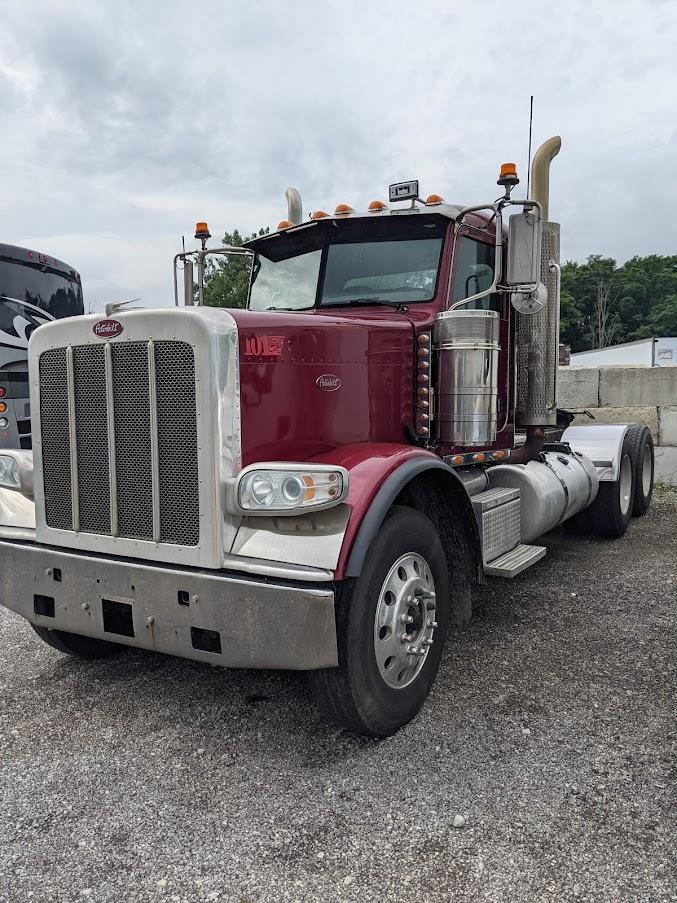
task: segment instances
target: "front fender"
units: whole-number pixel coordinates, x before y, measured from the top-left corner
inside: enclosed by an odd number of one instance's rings
[[[420,447],[396,444],[365,443],[339,448],[313,459],[313,461],[343,466],[349,471],[350,487],[346,502],[350,512],[335,573],[336,579],[359,576],[369,547],[394,502],[410,482],[425,471],[441,471],[448,478],[458,483],[464,497],[468,497],[458,475],[436,455]],[[471,529],[477,529],[468,498],[468,522]]]

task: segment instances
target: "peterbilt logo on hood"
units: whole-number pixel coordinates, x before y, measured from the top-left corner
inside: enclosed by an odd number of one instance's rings
[[[106,338],[112,338],[120,335],[123,331],[123,326],[119,321],[112,319],[105,319],[97,322],[93,327],[93,332],[97,337]]]
[[[0,346],[15,348],[26,349],[31,335],[38,327],[55,319],[49,313],[34,305],[21,300],[0,295]]]
[[[316,384],[319,389],[329,392],[338,390],[341,386],[341,380],[338,376],[331,374],[323,374],[316,379]]]

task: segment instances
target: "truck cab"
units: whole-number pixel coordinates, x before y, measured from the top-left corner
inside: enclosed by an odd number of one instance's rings
[[[512,199],[518,180],[514,163],[500,167],[498,200],[468,207],[447,204],[437,194],[420,199],[417,183],[397,183],[389,189],[389,203],[373,200],[362,213],[344,205],[303,218],[299,193],[289,189],[287,220],[242,248],[209,248],[206,223],[195,229],[200,248],[175,256],[175,309],[126,309],[49,324],[31,337],[29,353],[34,454],[30,460],[16,453],[0,454],[0,547],[6,574],[0,601],[27,619],[42,639],[69,655],[111,655],[127,644],[224,666],[307,670],[318,706],[338,724],[366,735],[387,736],[414,717],[427,696],[440,664],[449,627],[470,617],[473,587],[483,579],[511,579],[546,555],[537,538],[556,526],[619,537],[649,506],[653,482],[653,450],[649,431],[637,425],[573,427],[556,400],[559,303],[559,226],[548,219],[548,170],[560,140],[550,138],[534,157],[532,198]],[[252,262],[248,309],[228,310],[203,306],[205,264],[210,255],[242,255]],[[178,303],[178,271],[183,268],[184,305]]]

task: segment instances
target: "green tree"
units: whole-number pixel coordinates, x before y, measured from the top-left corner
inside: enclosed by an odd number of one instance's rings
[[[206,306],[233,308],[246,308],[251,266],[251,259],[240,256],[208,258],[204,281],[204,302]],[[244,238],[237,228],[232,233],[226,232],[221,243],[228,246],[241,247],[245,242],[268,233],[268,228],[261,228],[258,232]]]
[[[562,266],[561,320],[561,338],[577,351],[653,336],[677,335],[677,257],[663,257],[659,255],[632,258],[618,268],[614,259],[591,255],[585,263],[567,262]]]

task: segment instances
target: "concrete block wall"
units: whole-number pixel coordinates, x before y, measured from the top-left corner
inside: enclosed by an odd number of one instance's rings
[[[656,449],[655,454],[656,480],[677,486],[677,367],[612,366],[596,368],[580,368],[560,367],[558,407],[573,411],[589,410],[597,422],[604,423],[636,422],[646,424],[651,431]],[[584,415],[579,415],[574,422],[578,424],[593,423]]]

